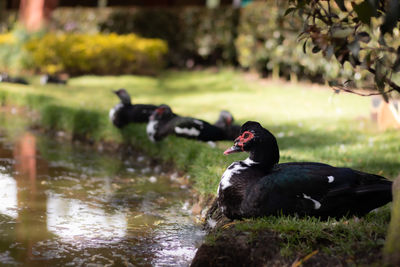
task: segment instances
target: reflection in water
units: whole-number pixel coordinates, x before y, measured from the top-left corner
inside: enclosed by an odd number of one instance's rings
[[[2,173],[0,173],[0,213],[11,217],[14,219],[16,219],[18,215],[17,210],[17,187],[16,182],[13,178],[6,174]],[[4,168],[1,170],[0,171],[4,171]]]
[[[29,185],[33,195],[36,191],[36,186],[35,182],[36,178],[36,138],[31,133],[27,132],[20,137],[14,147],[14,151],[15,165],[16,174],[23,180],[29,179]]]
[[[104,210],[96,207],[91,207],[79,200],[75,199],[68,199],[61,197],[58,195],[51,194],[48,196],[47,213],[47,229],[52,232],[67,242],[74,242],[78,239],[81,240],[108,240],[108,242],[118,242],[126,235],[127,223],[125,214],[121,212],[114,214],[106,214]]]
[[[75,147],[57,144],[36,137],[30,133],[24,133],[12,147],[0,140],[0,265],[47,266],[61,265],[84,266],[92,264],[102,266],[106,265],[131,266],[143,265],[164,266],[187,266],[195,253],[195,246],[203,237],[203,232],[193,223],[187,210],[182,209],[182,205],[190,196],[190,192],[171,182],[168,176],[160,175],[160,168],[152,166],[149,160],[140,155],[134,155],[127,158],[120,155],[98,155]]]

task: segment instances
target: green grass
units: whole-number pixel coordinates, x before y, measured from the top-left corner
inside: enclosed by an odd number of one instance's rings
[[[68,131],[74,136],[87,138],[97,141],[128,142],[152,156],[171,163],[189,175],[195,189],[202,194],[215,194],[222,173],[232,161],[245,158],[245,154],[237,154],[227,157],[222,155],[223,150],[231,145],[231,142],[219,142],[216,149],[200,142],[170,137],[155,145],[148,140],[145,131],[145,125],[132,125],[121,131],[113,127],[108,120],[108,110],[119,101],[110,90],[123,87],[130,91],[133,103],[169,104],[176,113],[200,118],[212,122],[217,119],[219,111],[223,109],[230,110],[239,124],[249,120],[258,121],[276,135],[281,153],[281,162],[296,161],[314,161],[354,168],[362,171],[380,174],[390,179],[396,177],[400,171],[400,136],[398,131],[394,130],[379,132],[375,124],[370,121],[370,99],[350,94],[334,95],[331,90],[326,90],[306,84],[292,84],[281,82],[261,81],[231,70],[224,70],[217,72],[209,70],[192,72],[166,72],[161,77],[115,76],[104,77],[86,76],[70,79],[68,86],[49,85],[41,86],[37,76],[31,79],[32,85],[28,86],[0,83],[0,99],[2,103],[24,105],[39,111],[41,115],[40,125],[51,129]],[[278,218],[269,218],[240,222],[237,227],[257,232],[263,229],[272,229],[281,233],[283,240],[281,253],[285,255],[293,249],[306,253],[314,249],[326,250],[351,257],[362,251],[372,251],[381,247],[389,219],[389,208],[385,207],[382,211],[358,222],[342,220],[338,221],[320,222],[314,219]]]
[[[282,255],[288,257],[293,256],[294,253],[300,253],[306,255],[317,249],[322,253],[342,259],[357,259],[357,261],[366,263],[379,260],[379,251],[383,246],[385,239],[387,223],[390,218],[390,214],[389,207],[387,206],[360,219],[351,218],[338,220],[332,219],[325,221],[321,221],[317,218],[311,217],[303,219],[288,216],[276,217],[267,217],[255,220],[249,220],[243,221],[235,225],[236,229],[240,231],[250,231],[255,239],[260,231],[270,230],[278,232],[281,239],[280,250]],[[364,256],[361,260],[360,255]]]

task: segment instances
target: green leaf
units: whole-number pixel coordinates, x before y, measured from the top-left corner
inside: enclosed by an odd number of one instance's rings
[[[317,47],[319,46],[314,46],[312,50],[312,53],[317,53],[322,50],[320,49],[322,48]]]
[[[306,54],[306,50],[307,40],[303,43],[303,53]]]
[[[286,16],[291,13],[295,11],[297,8],[294,7],[290,7],[285,11],[284,16]]]
[[[358,41],[356,40],[352,42],[347,45],[348,49],[350,50],[353,55],[353,56],[358,58],[360,49],[360,45]]]
[[[344,4],[344,0],[335,0],[336,4],[337,4],[341,11],[347,12],[347,10]]]
[[[358,34],[357,32],[356,39],[356,40],[366,43],[367,43],[371,40],[370,35],[366,32],[359,32]]]
[[[394,72],[399,72],[400,70],[400,45],[397,50],[397,56],[392,68]]]
[[[375,6],[371,1],[366,0],[359,4],[352,3],[353,8],[361,22],[365,23],[366,24],[370,24],[371,18],[372,17],[376,16],[377,12],[377,8]]]
[[[348,60],[352,66],[354,68],[359,65],[361,64],[361,63],[358,58],[359,57],[355,57],[354,55],[350,55]]]
[[[325,57],[329,60],[332,56],[334,52],[334,48],[333,45],[329,45],[325,51]]]
[[[386,33],[392,33],[393,29],[396,25],[398,20],[399,20],[400,12],[399,7],[400,9],[399,1],[397,0],[391,0],[388,6],[388,7],[384,21],[380,28],[383,36]]]
[[[383,60],[382,59],[378,59],[375,63],[375,73],[374,80],[378,90],[384,98],[386,102],[388,101],[387,98],[387,96],[384,91],[385,87],[385,83],[384,81],[386,74],[384,68]]]
[[[334,38],[346,38],[353,32],[353,28],[344,28],[335,26],[331,28],[331,36]]]

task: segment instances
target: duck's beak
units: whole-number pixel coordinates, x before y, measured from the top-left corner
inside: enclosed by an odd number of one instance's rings
[[[242,152],[242,148],[236,145],[233,146],[224,151],[224,155],[226,155],[234,153]]]
[[[235,139],[234,144],[233,146],[224,151],[224,155],[226,155],[234,153],[242,152],[243,150],[242,144],[241,143],[239,139],[241,137],[239,137]]]

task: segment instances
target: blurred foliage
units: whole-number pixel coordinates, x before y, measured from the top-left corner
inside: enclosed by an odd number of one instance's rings
[[[194,64],[215,64],[228,61],[229,52],[229,42],[230,38],[232,10],[228,8],[209,9],[196,7],[188,8],[139,9],[133,10],[117,10],[111,14],[109,18],[103,22],[99,23],[100,30],[104,32],[115,32],[120,34],[124,34],[133,32],[144,37],[155,38],[160,38],[167,41],[170,48],[168,58],[170,65],[177,66],[191,66]]]
[[[16,41],[16,40],[12,33],[8,33],[0,35],[0,45],[13,45]]]
[[[94,34],[99,32],[99,28],[98,25],[99,21],[105,21],[109,17],[113,10],[108,8],[89,8],[81,7],[67,8],[59,7],[53,11],[51,15],[51,19],[49,22],[49,29],[52,31],[57,31],[67,33],[90,33]]]
[[[28,60],[24,64],[33,64],[35,68],[48,72],[66,71],[72,74],[91,73],[100,74],[143,73],[155,73],[162,64],[157,60],[134,60],[135,64],[127,64],[133,57],[126,47],[128,42],[131,46],[137,45],[129,41],[122,46],[125,48],[112,49],[111,43],[118,43],[112,36],[108,42],[100,38],[83,41],[76,36],[85,33],[97,34],[101,32],[106,33],[129,34],[133,33],[148,38],[158,38],[168,42],[168,53],[163,50],[158,55],[164,54],[168,66],[174,66],[191,68],[197,65],[230,65],[233,47],[231,46],[234,11],[231,7],[225,6],[213,9],[201,7],[169,8],[59,8],[54,11],[49,27],[52,32],[77,34],[60,44],[58,35],[36,44],[32,41],[31,46],[38,47],[33,62]],[[264,76],[284,77],[288,79],[308,79],[318,82],[335,81],[337,85],[350,81],[356,86],[365,85],[365,81],[374,83],[373,77],[358,62],[364,62],[379,70],[377,75],[384,81],[390,77],[393,81],[400,80],[396,75],[400,62],[397,50],[400,32],[396,26],[385,34],[383,39],[375,36],[380,32],[379,25],[386,21],[384,16],[370,18],[371,28],[359,21],[353,22],[349,20],[349,26],[339,28],[334,25],[324,25],[323,20],[317,19],[313,28],[309,18],[304,24],[304,18],[313,10],[306,9],[313,3],[322,3],[326,11],[328,3],[333,1],[286,1],[266,0],[253,2],[240,10],[240,21],[235,45],[239,65],[245,69],[255,70]],[[3,44],[0,50],[0,56],[2,68],[17,65],[11,62],[21,62],[17,46]],[[344,8],[351,13],[341,12],[337,5],[332,5],[329,11],[334,15],[330,20],[342,22],[362,14],[358,4],[354,5],[357,11],[350,12],[348,1],[334,1],[346,4]],[[382,41],[393,46],[389,50],[383,51]],[[379,45],[369,53],[365,52],[366,46]],[[353,32],[347,31],[351,25],[359,25]],[[141,49],[132,48],[135,52],[140,51],[140,59],[144,57]],[[354,53],[358,53],[358,61],[352,60]],[[383,91],[388,89],[381,87],[388,83],[377,83]],[[392,56],[382,56],[389,51]],[[308,42],[299,42],[303,37]],[[386,67],[393,66],[393,72]]]
[[[51,73],[60,72],[66,72],[72,75],[88,73],[97,74],[121,74],[125,73],[148,74],[156,74],[164,65],[163,55],[167,52],[168,48],[164,41],[155,39],[145,39],[133,34],[124,35],[110,34],[97,34],[91,35],[74,33],[64,34],[57,34],[49,33],[39,38],[33,38],[25,44],[25,48],[30,54],[32,61],[32,67],[43,72]]]
[[[27,52],[24,48],[25,43],[33,36],[39,36],[42,34],[40,32],[33,35],[28,34],[22,27],[16,26],[12,31],[0,35],[0,71],[13,72],[19,72],[22,70],[24,70],[29,63],[30,58]]]
[[[298,35],[302,28],[301,18],[294,16],[285,16],[285,12],[288,7],[288,2],[284,1],[280,1],[268,0],[268,1],[252,3],[242,10],[238,36],[236,43],[240,65],[246,68],[255,69],[264,76],[272,73],[275,77],[280,76],[291,78],[298,77],[302,79],[306,78],[315,81],[320,82],[339,77],[346,79],[352,78],[354,74],[351,68],[348,66],[343,67],[333,60],[326,59],[320,54],[303,54],[303,48],[298,41]]]
[[[17,12],[9,10],[5,10],[4,3],[5,5],[4,1],[3,4],[0,0],[0,33],[11,31],[13,26],[16,24],[17,20]]]
[[[326,59],[320,54],[304,54],[302,46],[298,43],[298,36],[302,29],[302,18],[285,16],[285,12],[289,5],[286,1],[267,0],[253,3],[241,9],[241,14],[237,38],[235,42],[239,64],[246,69],[254,69],[264,76],[271,74],[288,78],[304,78],[320,82],[340,77],[344,80],[354,79],[360,81],[364,76],[361,72],[354,77],[355,73],[350,65],[343,67],[334,60]],[[168,58],[170,65],[191,67],[195,65],[229,64],[229,57],[232,53],[230,43],[232,37],[233,9],[228,7],[212,9],[193,7],[186,8],[117,10],[110,14],[109,18],[100,24],[100,30],[107,32],[126,33],[133,32],[146,37],[152,37],[164,39],[168,42],[170,48]]]
[[[373,79],[373,87],[387,100],[389,91],[400,91],[399,81],[400,63],[400,33],[399,29],[400,13],[400,4],[398,0],[379,0],[359,1],[329,0],[324,1],[312,0],[291,0],[291,4],[285,13],[299,18],[303,28],[300,39],[313,44],[312,52],[317,53],[321,51],[326,58],[334,58],[342,64],[348,63],[356,70],[366,70]],[[350,91],[355,87],[348,81],[337,88]]]

